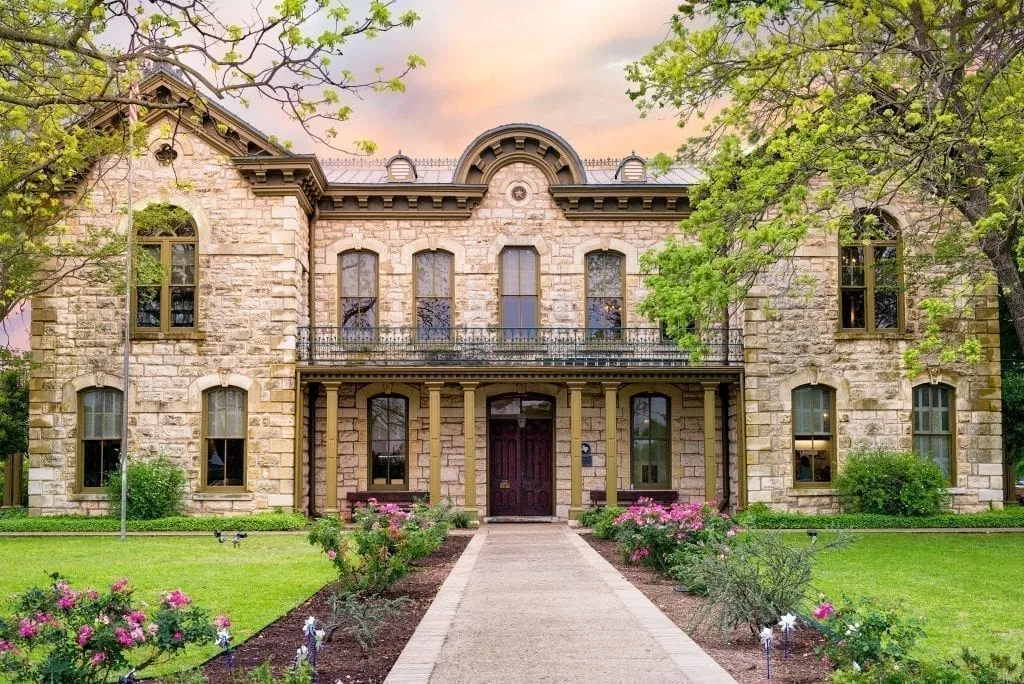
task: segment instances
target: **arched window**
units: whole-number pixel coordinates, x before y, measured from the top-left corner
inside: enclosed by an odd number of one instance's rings
[[[340,326],[344,339],[374,339],[378,323],[378,256],[374,252],[362,250],[345,251],[339,256],[340,264]]]
[[[855,212],[852,230],[844,238],[840,251],[840,325],[843,330],[900,330],[903,325],[901,246],[898,227],[889,215],[877,210]]]
[[[204,487],[219,490],[231,488],[241,491],[245,489],[247,464],[246,454],[247,430],[247,391],[234,387],[208,389],[204,394],[204,434],[205,456],[203,460],[202,482]]]
[[[600,251],[586,254],[586,325],[588,338],[609,339],[617,339],[622,335],[625,294],[624,293],[624,260],[622,255],[616,252]]]
[[[916,454],[930,459],[937,463],[955,487],[956,477],[953,438],[953,390],[946,385],[937,385],[920,385],[914,388],[912,417],[913,431],[913,449]]]
[[[408,398],[401,395],[378,395],[368,399],[369,435],[369,485],[371,489],[404,489],[408,487],[407,468],[409,449],[409,427],[408,423],[409,409]]]
[[[797,485],[818,485],[831,483],[835,465],[835,423],[834,419],[835,391],[830,387],[819,385],[805,385],[794,390],[792,396],[793,417],[792,415],[794,462],[794,480]]]
[[[138,260],[135,276],[133,326],[136,332],[156,332],[189,331],[196,329],[197,243],[197,229],[192,217],[185,209],[169,204],[152,204],[134,215],[133,220],[139,249],[147,254],[146,258]]]
[[[668,397],[657,394],[642,394],[631,397],[631,440],[630,444],[631,464],[631,482],[633,487],[641,489],[670,488],[671,428],[670,403]]]
[[[508,247],[501,252],[501,282],[500,315],[501,325],[507,337],[532,339],[536,337],[536,330],[539,324],[538,299],[539,284],[538,253],[531,247]]]
[[[109,475],[119,468],[122,433],[122,391],[110,388],[86,389],[79,393],[79,435],[78,485],[79,491],[102,491]]]
[[[451,337],[453,308],[452,304],[453,270],[454,260],[452,254],[444,251],[424,251],[414,255],[417,338],[423,340],[447,340]]]

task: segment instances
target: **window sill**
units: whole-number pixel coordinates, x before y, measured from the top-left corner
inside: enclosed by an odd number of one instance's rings
[[[873,331],[873,332],[854,330],[842,330],[835,333],[835,340],[840,341],[881,340],[911,340],[915,339],[915,335],[906,331]]]
[[[174,331],[170,332],[156,331],[131,331],[131,339],[134,341],[153,341],[174,340],[197,341],[203,341],[206,339],[205,334],[197,331]]]
[[[950,487],[946,489],[949,495],[964,495],[968,493],[966,487]]]
[[[73,502],[86,501],[109,501],[109,495],[103,492],[76,492],[69,496],[68,500]]]
[[[249,492],[219,492],[206,490],[208,491],[194,492],[191,498],[195,501],[215,501],[219,500],[238,501],[251,501],[254,497],[253,493]]]
[[[789,496],[818,497],[834,497],[838,495],[833,488],[821,487],[814,487],[810,486],[806,487],[795,486],[788,489],[786,493]]]

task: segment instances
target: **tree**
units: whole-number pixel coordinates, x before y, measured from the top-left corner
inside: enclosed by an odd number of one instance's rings
[[[28,362],[27,355],[14,354],[4,349],[0,349],[0,489],[2,489],[4,474],[3,463],[14,454],[26,454],[28,446]]]
[[[930,208],[902,228],[909,288],[921,293],[918,303],[926,321],[921,342],[904,356],[911,374],[920,369],[925,353],[943,362],[980,358],[980,345],[968,321],[973,298],[997,281],[1007,303],[1017,337],[1024,340],[1024,289],[1018,269],[1024,202],[1024,136],[1020,115],[1024,92],[1024,7],[1004,0],[830,0],[694,0],[679,7],[668,38],[627,69],[632,97],[644,113],[663,106],[677,110],[682,125],[696,117],[709,117],[703,135],[687,140],[676,156],[701,168],[706,178],[694,191],[695,210],[680,226],[686,238],[649,257],[651,296],[642,304],[647,314],[663,319],[685,347],[698,345],[701,331],[720,321],[724,310],[743,301],[758,276],[791,254],[810,230],[833,230],[852,240],[854,206],[887,204],[896,196]]]
[[[257,100],[276,103],[318,141],[343,149],[335,123],[347,121],[353,110],[346,101],[369,91],[404,91],[403,77],[425,62],[413,54],[390,75],[380,66],[364,78],[343,67],[340,61],[353,38],[371,39],[393,29],[413,26],[419,17],[412,11],[396,14],[391,1],[371,0],[361,19],[339,0],[282,0],[271,9],[254,6],[251,15],[229,23],[223,17],[235,14],[234,5],[213,0],[152,0],[136,3],[119,0],[32,0],[0,4],[0,319],[26,299],[49,288],[60,278],[89,271],[87,267],[124,253],[123,238],[101,230],[69,243],[61,232],[61,221],[76,205],[64,190],[104,157],[128,154],[127,115],[117,125],[100,128],[89,124],[98,113],[110,107],[175,110],[189,116],[203,116],[204,98],[233,101],[243,106]],[[132,87],[149,69],[171,69],[199,95],[191,102],[162,102],[141,97]],[[370,152],[375,148],[371,141],[356,140],[349,151]]]

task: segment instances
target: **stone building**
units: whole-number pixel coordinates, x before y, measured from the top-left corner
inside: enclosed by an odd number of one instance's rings
[[[899,287],[900,228],[911,209],[894,204],[876,209],[892,229],[873,243],[841,246],[836,235],[813,235],[790,261],[764,276],[739,314],[707,339],[707,354],[693,359],[636,310],[645,288],[638,257],[664,241],[689,209],[688,192],[695,176],[684,168],[649,176],[643,159],[583,160],[564,138],[539,126],[511,123],[476,135],[457,159],[324,160],[288,152],[238,118],[212,104],[199,117],[149,110],[150,150],[135,161],[136,239],[167,268],[162,282],[139,282],[132,292],[129,454],[164,454],[188,471],[188,509],[195,512],[257,511],[281,507],[315,514],[342,509],[368,496],[448,498],[481,516],[571,517],[595,501],[628,501],[643,493],[687,501],[715,500],[731,509],[762,501],[781,509],[824,510],[836,506],[830,480],[852,450],[864,447],[913,448],[936,459],[949,474],[956,509],[972,511],[1003,500],[996,296],[975,307],[973,324],[984,344],[984,361],[908,379],[900,372],[900,357],[920,326],[912,294]],[[103,512],[107,507],[101,483],[119,457],[124,384],[121,371],[125,299],[105,287],[69,280],[33,301],[29,492],[31,509],[41,513]],[[100,227],[127,229],[124,164],[114,161],[98,183],[95,170],[80,184],[89,201],[68,222],[72,236]],[[166,101],[190,97],[173,75],[159,71],[141,85],[146,96]],[[812,294],[792,295],[785,269],[813,278]],[[769,316],[763,298],[783,314]]]

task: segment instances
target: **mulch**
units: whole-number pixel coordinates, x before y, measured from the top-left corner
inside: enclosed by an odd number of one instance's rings
[[[758,639],[748,629],[726,630],[720,626],[714,614],[708,614],[708,604],[705,598],[677,592],[673,581],[659,575],[649,568],[630,564],[623,560],[616,541],[598,539],[588,533],[582,537],[665,614],[741,684],[766,682],[765,656]],[[830,679],[830,671],[814,652],[814,647],[823,640],[814,630],[798,629],[791,634],[789,657],[784,661],[780,631],[776,630],[777,649],[772,654],[772,682],[799,684],[825,682]]]
[[[403,596],[410,600],[398,615],[388,621],[379,633],[377,645],[364,655],[355,639],[339,630],[319,654],[318,669],[320,682],[340,681],[353,684],[383,682],[427,610],[440,587],[470,540],[471,536],[448,536],[438,552],[415,563],[415,570],[390,588],[384,595],[391,598]],[[237,681],[244,681],[244,672],[260,665],[269,658],[275,672],[280,673],[290,667],[303,640],[302,628],[307,617],[329,618],[331,610],[328,600],[334,591],[333,585],[328,585],[304,603],[265,628],[234,651],[234,669],[229,671],[223,655],[207,662],[202,668],[209,684],[233,684]]]

